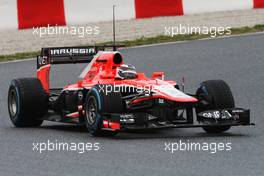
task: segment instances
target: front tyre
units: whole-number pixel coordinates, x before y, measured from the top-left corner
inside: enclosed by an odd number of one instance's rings
[[[45,114],[47,111],[48,100],[45,92],[40,81],[36,78],[22,78],[20,79],[16,79],[12,80],[9,88],[8,97],[8,109],[10,118],[12,122],[15,127],[33,127],[40,126],[43,122],[42,118]]]
[[[199,100],[208,102],[208,104],[203,106],[197,107],[196,110],[197,113],[204,111],[216,109],[234,108],[235,106],[234,99],[231,91],[227,83],[222,80],[210,80],[204,82],[200,84],[200,86],[197,90],[196,94]],[[203,127],[203,129],[208,133],[221,133],[227,131],[232,127],[228,126],[215,126],[209,127]]]
[[[102,136],[114,136],[119,132],[115,131],[111,131],[103,130],[102,131],[103,119],[102,113],[121,113],[123,110],[124,104],[120,93],[111,91],[106,93],[106,91],[104,91],[106,87],[111,87],[111,85],[96,85],[89,91],[86,97],[85,110],[85,120],[87,128],[90,134],[97,137]],[[113,90],[112,87],[111,90]]]
[[[99,113],[98,111],[99,111],[98,107],[100,102],[97,98],[97,96],[93,94],[95,93],[90,92],[88,97],[87,98],[85,106],[85,120],[87,128],[89,132],[92,136],[101,136],[103,132],[102,133],[101,126],[102,122],[102,118]]]

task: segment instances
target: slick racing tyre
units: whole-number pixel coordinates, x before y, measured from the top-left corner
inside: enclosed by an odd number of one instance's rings
[[[40,81],[36,78],[23,78],[19,79],[16,79],[12,80],[9,88],[8,97],[8,108],[10,117],[12,122],[15,127],[33,127],[40,126],[43,122],[42,118],[45,114],[47,111],[48,99]]]
[[[205,106],[201,106],[196,108],[196,112],[197,114],[200,112],[204,111],[217,109],[234,108],[235,105],[233,96],[231,91],[227,83],[221,80],[210,80],[204,82],[200,84],[200,86],[197,90],[196,94],[200,101],[204,100],[209,103],[209,104]],[[226,131],[230,129],[230,126],[215,126],[211,127],[203,127],[204,131],[208,133],[221,133]]]
[[[120,113],[124,112],[124,103],[120,92],[108,91],[106,91],[106,88],[110,90],[110,86],[112,91],[113,86],[111,85],[106,85],[100,84],[102,85],[95,85],[88,93],[86,97],[85,106],[85,120],[87,128],[89,132],[92,136],[113,136],[117,134],[117,131],[112,131],[102,130],[103,122],[103,118],[102,113]]]

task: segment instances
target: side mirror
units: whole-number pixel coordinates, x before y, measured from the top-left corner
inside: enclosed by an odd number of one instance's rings
[[[153,72],[152,75],[152,79],[154,79],[161,78],[159,79],[164,80],[164,72]]]

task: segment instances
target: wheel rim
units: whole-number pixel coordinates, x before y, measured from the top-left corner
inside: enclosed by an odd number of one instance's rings
[[[95,123],[96,122],[97,110],[95,99],[92,97],[91,98],[88,102],[87,106],[86,117],[88,124],[91,125]]]
[[[11,90],[10,93],[9,98],[8,105],[11,115],[11,116],[15,116],[16,115],[18,110],[17,103],[17,95],[15,90]]]

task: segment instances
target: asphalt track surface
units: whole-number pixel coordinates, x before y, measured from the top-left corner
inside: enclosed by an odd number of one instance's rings
[[[258,125],[250,127],[234,127],[227,133],[220,135],[207,135],[200,129],[175,129],[137,133],[121,133],[113,138],[96,138],[90,137],[85,128],[77,126],[46,122],[39,128],[18,129],[11,125],[7,111],[6,103],[8,86],[11,79],[18,77],[27,77],[34,76],[36,65],[35,61],[28,61],[4,64],[0,64],[0,103],[1,109],[0,120],[0,175],[6,176],[13,175],[65,175],[88,175],[92,176],[113,175],[119,176],[128,175],[204,175],[210,175],[219,176],[223,175],[238,176],[260,176],[264,174],[264,130],[263,126],[264,70],[264,34],[253,35],[212,40],[196,41],[156,46],[126,49],[122,51],[128,63],[136,65],[138,70],[145,72],[149,75],[152,71],[164,70],[168,79],[180,80],[182,76],[186,76],[186,90],[193,93],[200,82],[211,79],[223,79],[230,84],[235,97],[237,106],[246,107],[250,106],[252,114],[252,120]],[[77,151],[46,151],[42,153],[33,150],[33,142],[46,142],[48,139],[52,142],[100,143],[100,151],[89,151],[79,155]],[[179,143],[181,139],[185,142],[201,143],[205,142],[212,143],[232,143],[232,151],[219,151],[214,154],[207,151],[176,151],[172,153],[164,150],[164,142]],[[55,68],[57,75],[57,81],[53,80],[53,85],[58,86],[68,82],[73,82],[84,66],[80,65],[63,65]]]

